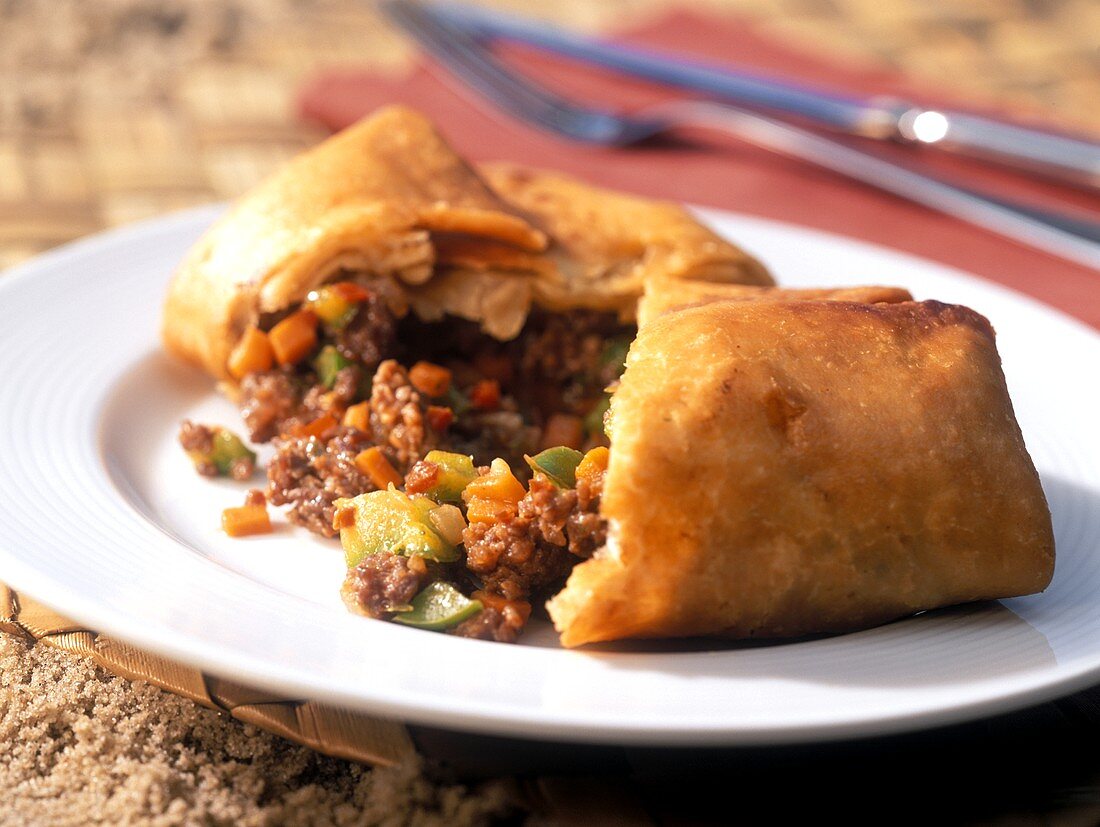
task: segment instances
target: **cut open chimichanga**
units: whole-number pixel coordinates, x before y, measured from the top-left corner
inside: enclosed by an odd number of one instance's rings
[[[858,628],[940,605],[1040,591],[1052,575],[1053,545],[1045,500],[1015,422],[989,324],[967,309],[913,300],[907,291],[893,287],[777,288],[761,264],[675,205],[602,190],[561,175],[504,164],[466,165],[421,115],[396,107],[383,110],[299,157],[243,197],[191,250],[172,281],[162,321],[166,347],[228,384],[253,441],[276,441],[265,494],[291,521],[329,537],[341,533],[350,570],[342,593],[352,611],[472,637],[514,641],[534,606],[554,594],[549,610],[566,646],[623,638],[698,635],[787,636]],[[224,428],[185,423],[180,440],[201,473],[249,477],[251,451]]]

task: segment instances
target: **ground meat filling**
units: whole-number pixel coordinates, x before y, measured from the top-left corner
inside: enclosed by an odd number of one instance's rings
[[[587,559],[598,549],[606,545],[607,535],[607,520],[599,514],[599,509],[602,496],[605,472],[586,478],[578,479],[576,488],[577,504],[567,519],[568,548],[571,553],[582,559]]]
[[[303,394],[300,380],[295,376],[292,367],[249,374],[242,379],[240,385],[240,405],[241,415],[253,442],[268,442],[284,430],[287,424],[298,415]]]
[[[397,322],[384,300],[379,294],[372,292],[368,299],[360,303],[355,315],[345,328],[336,332],[334,336],[334,344],[345,357],[359,363],[368,371],[374,371],[386,357],[394,353],[397,343]]]
[[[328,389],[323,385],[315,384],[305,393],[295,420],[301,422],[308,422],[326,414],[333,414],[339,419],[348,406],[357,400],[362,379],[363,373],[359,366],[353,365],[338,370],[332,389]]]
[[[376,443],[392,450],[396,466],[401,470],[408,469],[431,449],[439,446],[439,436],[426,421],[427,402],[412,384],[406,371],[399,363],[391,359],[380,364],[373,380],[370,401],[370,424]]]
[[[372,437],[356,429],[340,426],[319,437],[289,437],[279,441],[275,455],[268,465],[268,497],[274,505],[289,505],[288,518],[294,523],[326,537],[334,537],[338,532],[333,528],[334,504],[338,498],[349,498],[375,489],[373,483],[355,464],[356,455],[373,445]]]
[[[632,338],[629,327],[620,323],[611,315],[592,311],[567,314],[535,314],[513,348],[522,385],[517,390],[518,397],[545,410],[570,412],[584,415],[607,386],[617,380],[622,368],[621,359],[608,351],[615,343],[624,344]]]
[[[180,426],[178,437],[179,444],[186,452],[208,456],[212,450],[215,430],[189,420],[184,420]],[[218,470],[214,463],[208,460],[194,461],[195,469],[200,475],[210,477],[217,476]]]
[[[528,493],[520,500],[516,512],[492,523],[475,522],[469,525],[463,535],[468,569],[482,578],[485,590],[511,600],[525,599],[561,585],[577,560],[588,557],[606,540],[606,524],[598,512],[602,479],[594,485],[581,481],[585,488],[583,498],[579,491],[559,488],[540,475],[531,481]]]
[[[386,552],[380,552],[366,556],[355,568],[349,571],[342,590],[343,599],[352,611],[375,618],[388,618],[396,611],[406,608],[412,599],[420,590],[425,579],[427,571],[423,566],[410,565],[410,558]]]
[[[487,606],[479,613],[450,630],[451,634],[462,637],[508,643],[516,642],[524,627],[527,619],[514,608],[509,606],[501,608]]]

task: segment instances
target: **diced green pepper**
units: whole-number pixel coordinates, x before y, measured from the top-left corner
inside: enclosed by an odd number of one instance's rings
[[[605,427],[604,418],[610,406],[610,395],[605,394],[594,406],[584,418],[584,426],[585,432],[591,436],[597,436],[605,433]]]
[[[472,405],[469,399],[452,384],[448,388],[447,392],[444,398],[447,406],[451,408],[457,418],[471,409]]]
[[[441,562],[452,562],[460,558],[458,549],[438,534],[432,526],[429,515],[438,505],[427,497],[410,497],[393,488],[361,494],[354,498],[336,500],[336,509],[354,508],[354,523],[339,530],[348,568],[354,567],[367,555],[384,551],[405,556],[418,555],[430,560]]]
[[[444,630],[456,626],[465,620],[475,615],[483,609],[482,602],[468,598],[452,585],[441,581],[437,581],[430,584],[415,596],[411,602],[411,610],[397,614],[393,618],[396,622],[422,629],[435,630]]]
[[[462,492],[469,483],[479,475],[474,465],[472,456],[455,453],[433,450],[424,457],[425,461],[435,464],[439,470],[435,483],[424,493],[438,502],[460,503]]]
[[[213,438],[213,443],[209,458],[221,475],[230,475],[234,463],[239,460],[247,458],[254,462],[256,458],[256,454],[247,448],[239,437],[231,431],[223,428],[218,430]]]
[[[334,385],[340,370],[353,364],[333,345],[325,345],[314,360],[313,365],[321,382],[327,389],[331,389]]]
[[[615,367],[617,375],[622,373],[630,345],[630,339],[623,337],[610,339],[606,344],[601,354],[600,361],[601,367]]]
[[[583,453],[569,447],[559,446],[542,451],[534,457],[525,456],[525,460],[534,472],[543,474],[560,488],[574,488],[576,484],[575,472],[577,467],[583,458]]]

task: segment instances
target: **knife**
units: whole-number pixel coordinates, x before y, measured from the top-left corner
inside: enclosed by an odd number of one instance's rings
[[[1100,143],[1025,127],[948,109],[930,109],[895,98],[846,96],[820,88],[644,49],[612,43],[567,32],[526,18],[445,1],[430,7],[450,24],[482,38],[515,40],[544,50],[620,72],[703,93],[748,106],[797,117],[832,130],[863,137],[934,147],[1037,173],[1080,186],[1100,188]]]

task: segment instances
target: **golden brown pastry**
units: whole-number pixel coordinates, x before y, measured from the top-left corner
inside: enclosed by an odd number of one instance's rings
[[[479,166],[493,190],[553,239],[548,253],[557,264],[557,277],[539,279],[534,287],[540,303],[555,310],[577,307],[616,311],[633,319],[635,304],[646,280],[656,278],[764,285],[774,284],[766,269],[757,260],[704,227],[681,205],[637,197],[598,188],[558,173],[542,171],[507,163],[492,163]]]
[[[864,303],[889,303],[912,301],[912,295],[903,288],[880,286],[864,286],[837,288],[789,288],[728,283],[724,284],[677,279],[655,278],[647,281],[644,295],[638,307],[637,318],[639,325],[668,311],[721,300],[758,301],[828,300]]]
[[[1054,550],[1050,518],[1040,482],[1016,425],[989,322],[971,310],[935,302],[872,304],[825,301],[724,301],[670,312],[642,326],[611,409],[612,453],[600,512],[611,521],[609,546],[573,570],[566,587],[547,605],[565,646],[623,638],[701,635],[779,637],[857,629],[939,606],[1040,592],[1052,578]]]
[[[640,273],[663,268],[676,276],[769,283],[762,267],[676,208],[577,186],[558,195],[551,210],[522,216],[515,204],[540,198],[513,179],[503,200],[447,145],[429,121],[409,109],[390,106],[297,157],[242,198],[191,250],[172,281],[164,312],[163,337],[168,349],[224,379],[228,355],[246,329],[300,302],[312,288],[335,278],[371,278],[399,316],[409,307],[429,322],[450,314],[479,322],[485,331],[502,341],[516,336],[533,301],[556,308],[612,305],[630,317],[641,290]],[[596,242],[579,244],[567,234],[582,211],[597,217],[586,230]],[[634,204],[631,225],[622,224],[621,209]],[[536,222],[563,236],[552,239]],[[533,172],[530,181],[554,180]],[[583,285],[574,284],[577,273],[584,273]]]

